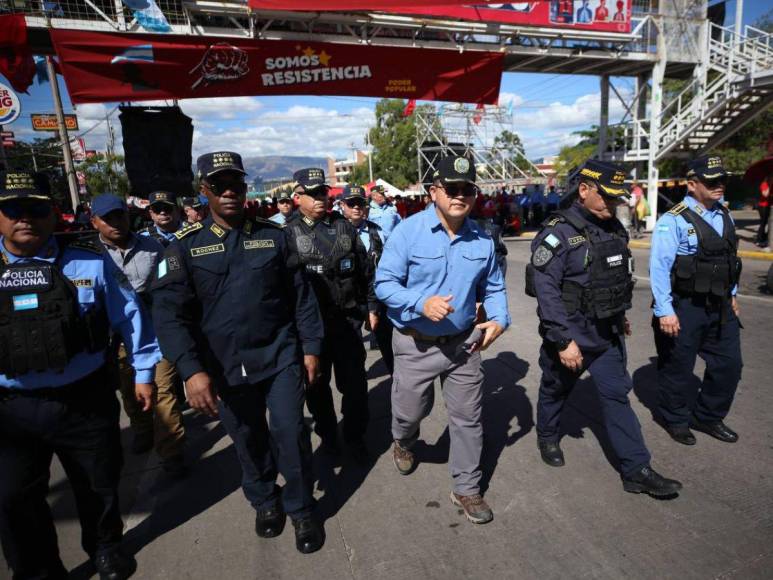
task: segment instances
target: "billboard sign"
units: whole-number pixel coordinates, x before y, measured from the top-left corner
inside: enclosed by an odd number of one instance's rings
[[[58,131],[58,121],[55,114],[31,114],[32,129],[36,131]],[[73,114],[64,114],[65,124],[68,131],[76,131],[79,129],[77,116]]]

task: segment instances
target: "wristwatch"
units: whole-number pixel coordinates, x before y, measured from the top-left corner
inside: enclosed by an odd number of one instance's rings
[[[568,348],[569,345],[571,344],[572,340],[571,338],[560,338],[554,342],[558,352],[561,352]]]

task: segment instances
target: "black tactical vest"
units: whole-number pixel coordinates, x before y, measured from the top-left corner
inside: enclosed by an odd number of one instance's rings
[[[303,217],[299,217],[288,226],[295,241],[298,254],[301,263],[310,275],[323,314],[327,314],[326,310],[332,307],[343,311],[356,310],[362,299],[357,293],[356,274],[357,261],[353,249],[357,239],[357,232],[349,222],[342,218],[334,220],[329,229],[335,229],[334,240],[327,236],[319,235],[314,231],[318,228],[327,227],[326,224],[317,224],[313,230],[307,231],[299,222]]]
[[[681,296],[701,295],[722,298],[729,297],[732,289],[739,280],[742,266],[741,261],[737,254],[737,239],[734,226],[725,208],[721,209],[724,223],[722,237],[717,233],[711,225],[689,207],[678,205],[669,213],[682,216],[695,230],[698,241],[697,253],[692,255],[677,255],[671,272],[673,292]]]
[[[628,246],[624,228],[617,222],[617,229],[609,236],[601,236],[603,230],[590,227],[589,223],[568,210],[560,210],[552,215],[569,224],[585,237],[588,250],[586,263],[589,270],[589,284],[584,286],[572,281],[565,281],[562,286],[562,299],[569,314],[579,311],[591,318],[601,320],[616,316],[631,308],[633,285],[633,259]],[[537,295],[533,286],[533,265],[529,264],[532,272],[527,272],[527,294],[533,296]]]
[[[137,233],[140,235],[147,234],[154,239],[159,242],[162,246],[166,248],[170,244],[170,240],[168,240],[158,232],[155,226],[152,225],[142,229]]]
[[[383,253],[383,242],[379,233],[379,227],[372,222],[366,221],[370,243],[370,247],[368,251],[369,261],[373,268],[375,270]]]
[[[34,371],[62,371],[75,355],[82,352],[97,352],[106,348],[109,336],[109,323],[104,309],[96,308],[85,314],[80,313],[77,290],[73,283],[61,272],[58,259],[54,265],[41,260],[19,264],[0,264],[0,373],[10,378]]]

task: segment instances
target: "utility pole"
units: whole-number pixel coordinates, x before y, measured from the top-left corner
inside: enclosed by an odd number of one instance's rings
[[[740,41],[740,35],[742,34],[743,12],[743,0],[736,0],[735,20],[734,25],[734,31],[736,35],[736,42]]]
[[[366,141],[368,153],[368,157],[369,179],[369,183],[373,182],[372,156],[372,150],[369,138],[369,129],[366,133]]]
[[[79,206],[78,185],[71,153],[69,137],[65,122],[56,74],[51,56],[46,56],[47,71],[59,128],[59,135],[62,147],[65,171],[67,178],[73,211]]]

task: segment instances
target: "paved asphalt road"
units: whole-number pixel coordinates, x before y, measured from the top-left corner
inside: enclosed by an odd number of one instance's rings
[[[512,327],[484,356],[486,449],[484,463],[487,498],[495,512],[495,521],[482,527],[469,524],[449,502],[448,437],[441,396],[422,428],[419,469],[407,478],[396,474],[389,452],[389,380],[375,352],[368,355],[372,422],[367,437],[375,461],[365,468],[315,455],[319,507],[326,520],[327,543],[320,553],[304,557],[295,551],[291,525],[278,540],[259,540],[254,533],[254,514],[239,489],[240,474],[234,450],[219,424],[188,414],[189,456],[194,463],[190,478],[174,485],[164,481],[153,455],[127,457],[122,488],[128,546],[138,554],[138,578],[307,579],[379,579],[576,578],[643,579],[770,578],[773,567],[773,402],[771,350],[773,298],[760,295],[758,278],[770,263],[747,261],[742,287],[744,374],[728,423],[740,432],[741,440],[732,447],[698,433],[698,445],[689,448],[675,444],[653,420],[651,410],[655,396],[654,349],[650,327],[650,297],[646,271],[647,250],[637,250],[639,281],[630,317],[635,331],[629,342],[629,362],[635,385],[631,398],[658,470],[685,483],[680,498],[665,501],[623,492],[600,422],[598,400],[587,376],[572,395],[564,417],[566,466],[557,470],[543,465],[537,453],[534,419],[539,378],[535,302],[523,295],[523,268],[529,256],[527,241],[511,240],[508,277]],[[56,516],[63,559],[75,578],[89,578],[91,573],[79,545],[79,532],[71,494],[60,467],[53,465],[50,500]],[[9,576],[0,562],[0,579]]]

